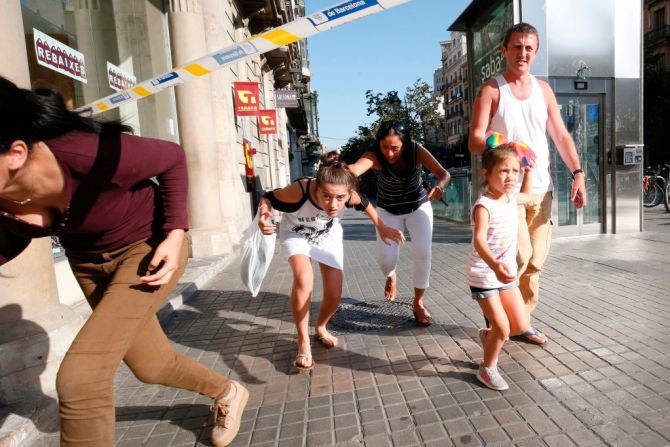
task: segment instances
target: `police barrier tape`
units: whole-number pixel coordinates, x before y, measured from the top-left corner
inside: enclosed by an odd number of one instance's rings
[[[365,16],[391,8],[411,0],[350,0],[316,12],[260,34],[252,36],[244,41],[214,52],[175,68],[170,71],[139,83],[129,88],[105,97],[77,109],[78,112],[95,114],[107,111],[148,96],[194,78],[201,76],[257,54],[261,54],[297,41]]]

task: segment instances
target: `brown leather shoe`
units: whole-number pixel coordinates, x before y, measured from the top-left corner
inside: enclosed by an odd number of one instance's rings
[[[238,382],[231,380],[229,392],[224,395],[219,396],[211,408],[214,418],[214,426],[212,430],[211,438],[212,444],[216,447],[221,447],[229,445],[238,433],[240,427],[242,414],[249,398],[249,393],[247,389]]]

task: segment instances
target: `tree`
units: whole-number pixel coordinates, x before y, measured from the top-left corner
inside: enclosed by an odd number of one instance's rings
[[[367,116],[374,116],[374,121],[368,125],[362,125],[358,127],[356,136],[350,138],[341,148],[341,158],[348,163],[352,163],[359,159],[362,154],[370,149],[374,141],[375,132],[381,122],[387,120],[396,119],[404,122],[412,139],[425,143],[426,128],[430,125],[439,125],[440,116],[438,112],[439,101],[431,95],[430,86],[418,77],[413,86],[407,88],[402,98],[399,95],[398,91],[393,90],[385,93],[376,93],[371,90],[366,90]],[[373,195],[376,191],[375,182],[375,177],[372,171],[368,171],[362,178],[360,182],[360,188],[362,192]]]
[[[376,118],[370,128],[376,128],[382,121],[396,119],[405,122],[411,137],[419,142],[425,142],[426,127],[430,125],[439,126],[440,116],[438,112],[439,101],[432,96],[430,86],[418,77],[413,85],[407,88],[401,100],[398,91],[390,91],[384,94],[375,92],[371,90],[366,91],[367,114]]]
[[[360,156],[372,146],[374,139],[373,131],[368,126],[359,126],[357,130],[357,135],[349,139],[346,144],[342,145],[341,152],[341,159],[347,163],[353,163],[360,158]]]
[[[349,139],[342,147],[340,152],[342,160],[348,163],[353,163],[359,159],[362,154],[370,149],[374,141],[374,132],[370,127],[364,126],[359,126],[357,130],[357,135]],[[375,181],[377,176],[371,171],[367,171],[359,180],[359,191],[368,195],[375,196],[376,192]]]

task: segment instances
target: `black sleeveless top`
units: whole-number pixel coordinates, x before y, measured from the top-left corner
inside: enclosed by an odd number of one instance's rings
[[[422,185],[421,173],[422,167],[416,167],[408,174],[402,174],[394,170],[390,167],[386,165],[382,165],[382,169],[377,171],[377,206],[382,208],[394,215],[408,214],[416,210],[424,203],[428,201],[427,192]],[[416,151],[416,145],[412,148]]]

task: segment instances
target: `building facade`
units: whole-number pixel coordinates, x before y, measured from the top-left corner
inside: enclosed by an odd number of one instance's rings
[[[309,62],[306,41],[299,41],[261,55],[256,55],[143,99],[104,113],[101,118],[120,119],[132,126],[136,134],[181,143],[187,155],[189,178],[190,255],[196,257],[231,255],[239,248],[242,230],[251,222],[260,192],[284,186],[292,179],[311,173],[321,147],[318,134],[317,94],[310,87]],[[304,0],[190,0],[186,1],[124,0],[66,0],[7,0],[0,15],[0,52],[4,58],[0,74],[24,88],[48,87],[59,90],[71,108],[79,107],[195,59],[305,15]],[[82,296],[57,245],[47,238],[34,241],[22,256],[0,269],[0,407],[10,408],[28,397],[53,394],[55,374],[63,354],[81,325]],[[258,83],[260,109],[277,109],[277,133],[261,134],[257,118],[235,116],[233,84],[238,81]],[[251,150],[254,183],[247,183],[245,173],[245,141]],[[277,93],[289,93],[296,101],[282,109],[277,105]],[[52,64],[46,57],[70,61],[67,65]]]
[[[460,144],[467,133],[468,129],[469,106],[467,100],[468,87],[467,86],[467,50],[465,34],[457,31],[452,31],[451,36],[451,44],[448,51],[445,66],[446,86],[444,98],[445,110],[447,118],[447,145],[453,149]]]
[[[444,97],[445,79],[442,67],[436,69],[433,75],[433,89],[431,95],[432,99],[437,101],[437,113],[438,117],[437,122],[429,124],[425,124],[425,139],[424,143],[428,145],[436,151],[443,154],[446,143],[446,136],[445,129],[446,123],[444,109]]]
[[[644,6],[643,21],[645,63],[670,69],[670,0],[644,0]]]

